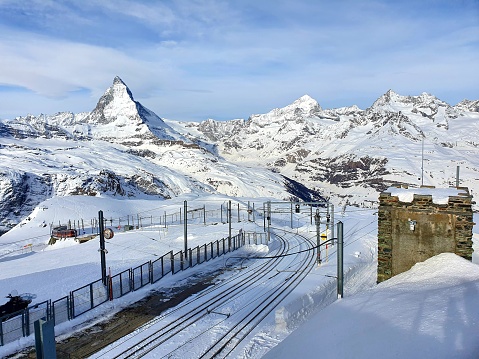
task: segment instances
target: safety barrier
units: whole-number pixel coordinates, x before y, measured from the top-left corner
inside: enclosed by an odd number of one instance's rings
[[[174,274],[210,260],[242,247],[245,243],[245,236],[243,232],[233,237],[219,240],[190,249],[186,259],[182,250],[176,253],[172,251],[153,261],[149,261],[138,266],[109,277],[104,281],[100,279],[72,291],[69,295],[54,301],[50,300],[36,304],[18,312],[0,317],[0,347],[18,339],[34,333],[34,322],[39,319],[54,320],[55,325],[62,323],[77,317],[99,306],[104,303],[121,297],[146,285],[155,283],[169,273]]]
[[[73,291],[70,293],[71,313],[71,317],[74,318],[102,304],[110,299],[109,293],[110,293],[108,286],[108,281],[104,282],[100,279]]]
[[[51,301],[48,300],[26,308],[26,309],[0,317],[0,345],[4,345],[20,338],[28,336],[34,332],[34,322],[37,320],[45,317],[50,318],[51,316]]]

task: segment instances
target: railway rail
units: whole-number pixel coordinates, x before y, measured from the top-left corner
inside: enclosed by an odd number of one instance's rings
[[[274,237],[280,245],[266,255],[253,257],[257,260],[237,259],[241,266],[234,274],[146,324],[130,335],[114,343],[92,356],[91,358],[140,358],[152,354],[156,357],[175,358],[195,357],[200,358],[222,358],[237,354],[245,344],[245,340],[254,330],[305,277],[312,269],[316,259],[314,241],[300,234],[274,228]],[[242,267],[246,261],[248,266]]]

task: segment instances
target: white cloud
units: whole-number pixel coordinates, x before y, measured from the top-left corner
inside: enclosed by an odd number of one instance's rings
[[[179,115],[200,118],[205,112],[225,118],[244,116],[284,105],[306,93],[316,98],[325,107],[356,105],[365,108],[390,87],[406,95],[429,91],[447,101],[454,101],[468,93],[475,93],[479,75],[475,69],[478,59],[477,37],[479,22],[472,17],[456,18],[418,13],[418,8],[401,3],[393,6],[384,1],[326,3],[321,1],[283,1],[271,2],[243,1],[239,3],[212,0],[143,2],[105,0],[101,2],[87,1],[82,4],[82,11],[65,3],[34,1],[31,8],[40,14],[61,13],[59,21],[70,20],[77,31],[82,32],[90,20],[86,14],[98,10],[104,23],[96,23],[94,29],[101,33],[91,39],[48,32],[42,35],[41,27],[21,31],[12,27],[0,27],[0,84],[19,86],[38,94],[38,100],[25,105],[26,109],[43,99],[59,105],[58,111],[65,110],[72,91],[86,89],[81,98],[75,95],[79,103],[86,103],[86,92],[90,92],[89,101],[96,101],[117,74],[130,86],[136,98],[141,100],[159,114],[178,119]],[[18,3],[2,1],[0,6],[13,6]],[[0,117],[6,113],[7,103],[1,110]]]

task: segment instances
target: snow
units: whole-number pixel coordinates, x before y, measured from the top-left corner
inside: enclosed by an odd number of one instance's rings
[[[124,84],[118,81],[105,93],[114,92],[112,104],[105,99],[107,123],[95,122],[90,113],[32,117],[1,122],[26,133],[37,133],[21,140],[9,137],[0,138],[1,158],[7,180],[0,183],[8,191],[10,181],[19,182],[24,174],[33,173],[39,178],[29,180],[31,202],[39,204],[15,227],[0,238],[0,305],[12,290],[37,294],[36,302],[64,297],[73,290],[98,279],[100,275],[99,239],[95,238],[83,244],[67,239],[48,247],[50,225],[83,219],[87,225],[102,209],[106,219],[145,218],[178,212],[186,199],[189,207],[217,211],[230,200],[244,208],[250,200],[259,209],[265,201],[288,197],[280,173],[315,188],[336,202],[335,218],[345,224],[345,297],[337,301],[336,288],[336,248],[323,251],[323,263],[314,266],[308,275],[245,340],[235,353],[237,358],[288,358],[302,355],[306,358],[353,358],[361,359],[406,357],[463,358],[478,357],[479,233],[476,225],[473,239],[476,252],[471,263],[451,254],[441,254],[415,266],[409,271],[376,286],[377,214],[374,209],[378,194],[375,189],[362,186],[362,179],[377,176],[392,182],[418,184],[422,163],[420,134],[426,134],[424,144],[424,180],[427,185],[443,187],[453,182],[457,165],[461,165],[461,185],[469,187],[471,195],[479,190],[477,145],[478,113],[459,114],[429,94],[407,98],[390,91],[371,107],[385,115],[376,118],[366,110],[361,116],[352,108],[324,111],[310,96],[304,96],[290,105],[250,119],[196,124],[163,120],[147,109],[144,123],[137,115],[138,106]],[[146,226],[126,233],[115,225],[115,237],[107,242],[107,264],[113,275],[184,247],[183,226]],[[57,338],[63,338],[113,314],[158,288],[173,286],[191,275],[225,266],[228,255],[172,276],[101,306],[55,328]],[[105,167],[128,179],[138,175],[153,187],[155,177],[163,183],[166,200],[139,192],[133,187],[124,188],[131,197],[108,197],[108,193],[92,197],[70,195]],[[363,157],[387,158],[386,174],[375,174],[374,166],[358,173],[360,178],[349,187],[318,180],[329,166],[337,164],[337,173],[347,173],[349,162],[360,165]],[[192,247],[226,237],[229,229],[217,214],[214,224],[190,223],[188,229],[188,247]],[[463,195],[463,191],[453,188],[417,188],[407,190],[392,187],[386,191],[404,202],[411,202],[414,194],[431,194],[435,203],[444,203],[449,196]],[[211,152],[178,145],[158,146],[150,135],[142,139],[135,135],[150,132],[158,137],[184,140],[188,138],[203,139]],[[275,250],[279,241],[273,240],[268,246],[260,245],[240,249],[235,255],[264,255]],[[315,237],[315,229],[307,216],[295,216],[294,227],[298,234]],[[0,358],[34,343],[30,336],[0,347]],[[262,217],[254,223],[244,220],[232,223],[232,231],[263,231]],[[45,123],[73,136],[59,138],[45,130]],[[282,229],[290,225],[289,212],[284,218],[274,218],[274,225]],[[270,282],[265,279],[265,285],[251,288],[250,297],[260,296]],[[48,187],[38,179],[51,175],[52,193],[44,193]],[[152,158],[134,155],[134,151],[151,151]],[[411,121],[386,113],[402,111]],[[228,305],[228,311],[242,305],[236,300]],[[137,144],[133,149],[122,142],[125,138]],[[204,331],[206,324],[198,323],[195,330]],[[274,165],[279,159],[286,160],[284,167]],[[181,357],[196,357],[189,352],[183,352]],[[265,168],[275,168],[276,174]]]
[[[344,299],[336,300],[336,253],[334,248],[322,252],[323,264],[316,265],[308,275],[245,340],[231,358],[289,358],[301,355],[305,358],[349,358],[368,359],[380,356],[384,358],[408,357],[467,358],[479,355],[477,336],[479,329],[479,278],[478,255],[474,255],[472,263],[449,253],[441,254],[415,266],[410,270],[376,286],[377,217],[374,209],[347,207],[336,213],[334,217],[345,225],[345,282]],[[98,237],[82,245],[71,240],[61,241],[51,247],[45,245],[50,230],[41,224],[62,221],[66,218],[88,218],[100,209],[104,211],[105,218],[117,218],[139,213],[146,217],[177,211],[187,199],[189,208],[218,208],[232,198],[214,195],[201,197],[190,195],[163,201],[76,196],[54,198],[46,201],[33,212],[30,218],[0,238],[0,297],[5,297],[11,290],[37,294],[36,302],[59,299],[73,290],[100,278]],[[156,258],[170,251],[183,250],[183,225],[162,228],[145,226],[142,230],[123,232],[115,229],[115,237],[107,242],[107,264],[114,274]],[[56,336],[60,339],[117,311],[146,295],[157,286],[169,287],[198,271],[212,270],[225,265],[225,258],[221,258],[196,266],[174,276],[169,275],[158,282],[103,305],[55,328]],[[227,224],[206,225],[193,222],[189,228],[188,246],[192,247],[228,236]],[[0,357],[15,352],[28,345],[33,345],[33,337],[27,337],[0,347]],[[307,215],[293,219],[297,232],[315,237],[314,228]],[[248,221],[232,222],[233,231],[262,231],[263,221],[259,217],[256,224]],[[260,245],[241,249],[233,255],[250,253],[263,254],[273,251],[277,243],[273,241],[269,246]],[[276,226],[290,226],[290,215],[284,213],[284,217],[272,218]],[[264,286],[250,288],[248,298],[263,294]],[[256,200],[256,209],[261,207],[259,199],[237,198],[238,204]],[[196,325],[191,329],[202,332],[208,326],[207,322]],[[241,302],[235,301],[226,309],[231,310]],[[182,357],[194,357],[193,353],[183,352]],[[479,234],[474,232],[474,243],[478,244]],[[23,249],[25,244],[31,244],[32,248]]]
[[[398,358],[476,358],[479,354],[479,343],[478,339],[479,327],[479,266],[450,253],[443,253],[416,265],[408,271],[380,284],[376,287],[356,295],[339,300],[313,316],[302,326],[264,356],[265,359],[277,359],[298,357],[306,358]]]
[[[391,196],[398,197],[400,202],[411,203],[413,200],[415,194],[420,195],[428,195],[432,196],[433,203],[438,204],[447,204],[450,196],[468,196],[467,192],[463,189],[453,188],[428,188],[430,187],[416,188],[391,187],[384,191],[391,194]]]

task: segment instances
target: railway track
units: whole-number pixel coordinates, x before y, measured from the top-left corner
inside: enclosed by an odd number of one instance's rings
[[[235,274],[149,322],[130,335],[116,342],[95,354],[90,358],[139,358],[151,355],[160,358],[222,358],[235,355],[241,348],[241,344],[262,320],[300,283],[313,267],[315,260],[314,242],[299,234],[275,229],[275,237],[280,245],[268,255],[253,258],[245,268],[241,267]]]

